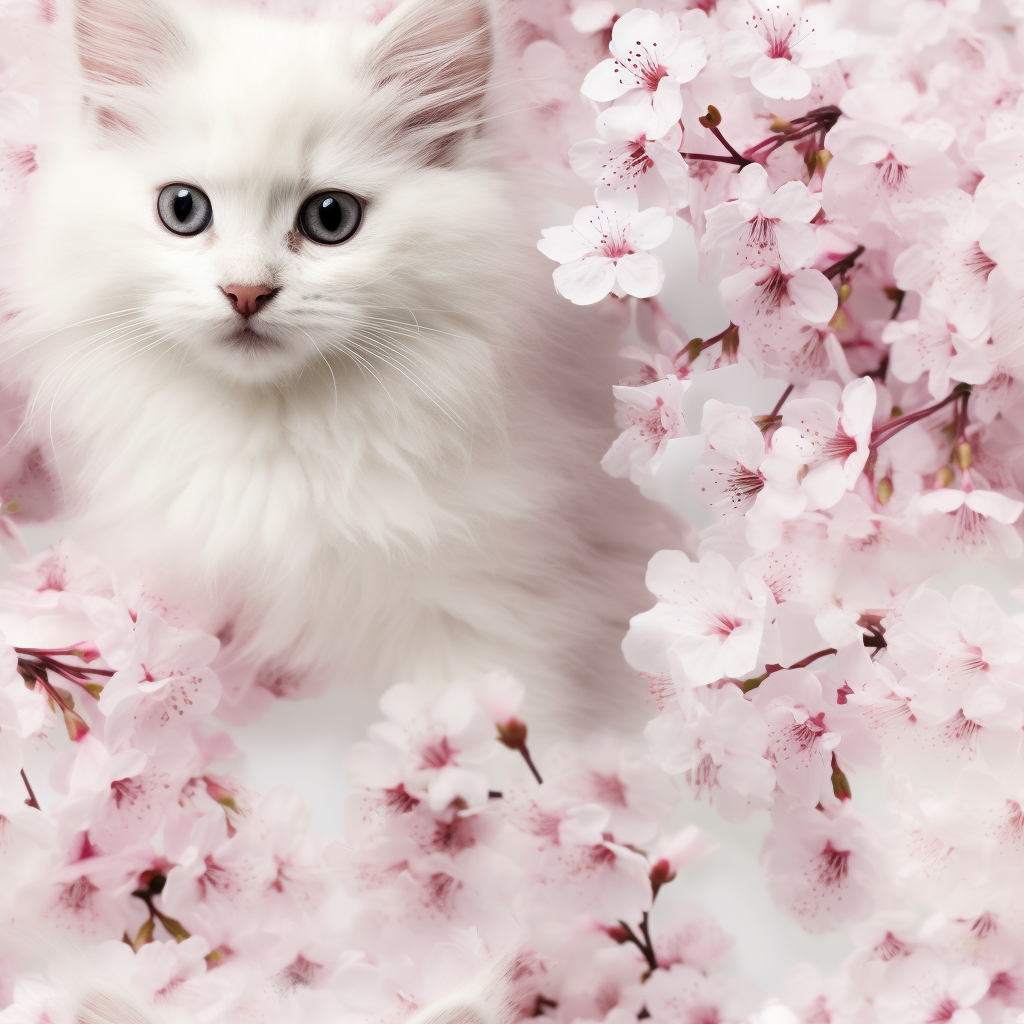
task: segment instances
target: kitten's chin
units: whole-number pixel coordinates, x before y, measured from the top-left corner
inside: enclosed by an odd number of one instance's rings
[[[284,383],[297,374],[305,360],[305,355],[269,333],[241,327],[219,337],[191,345],[200,362],[220,375],[240,384],[262,385]]]

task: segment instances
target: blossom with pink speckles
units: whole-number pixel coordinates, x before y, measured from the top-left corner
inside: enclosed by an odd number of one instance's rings
[[[682,111],[681,85],[691,81],[707,63],[705,42],[697,33],[681,29],[676,14],[670,13],[659,16],[653,12],[637,8],[622,16],[614,24],[609,46],[612,56],[590,71],[584,80],[581,89],[585,96],[598,101],[638,98],[638,105],[649,105],[656,116],[658,138],[680,119]]]
[[[647,250],[662,244],[670,235],[674,222],[662,208],[651,208],[638,212],[637,199],[632,192],[598,197],[596,205],[578,210],[571,226],[544,229],[544,238],[536,244],[542,253],[562,264],[554,273],[555,288],[573,303],[584,305],[596,302],[608,295],[647,297],[657,294],[665,277],[660,259]]]

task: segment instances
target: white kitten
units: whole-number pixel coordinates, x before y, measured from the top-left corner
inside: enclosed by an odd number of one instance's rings
[[[77,0],[75,28],[85,99],[42,147],[33,186],[28,247],[10,291],[17,314],[6,339],[31,393],[29,429],[53,447],[53,467],[77,533],[122,572],[141,573],[223,637],[227,656],[260,666],[260,684],[279,694],[303,693],[328,679],[445,680],[503,664],[526,682],[534,708],[606,718],[640,697],[618,649],[629,616],[650,605],[642,581],[653,540],[652,516],[629,484],[604,477],[597,462],[611,439],[609,385],[617,375],[614,331],[593,311],[574,310],[553,293],[549,264],[535,253],[536,220],[500,153],[488,104],[497,35],[487,0],[407,0],[377,27],[164,6],[156,0]]]

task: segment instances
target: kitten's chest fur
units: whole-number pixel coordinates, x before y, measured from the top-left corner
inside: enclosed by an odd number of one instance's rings
[[[532,356],[493,362],[466,391],[464,401],[444,405],[400,375],[364,377],[358,368],[335,365],[333,375],[297,382],[294,390],[252,394],[230,390],[203,376],[163,379],[130,364],[103,374],[102,386],[82,387],[52,405],[58,468],[78,520],[75,530],[121,573],[141,575],[227,642],[225,658],[256,668],[261,684],[278,694],[299,694],[333,679],[438,682],[504,665],[550,696],[546,704],[575,701],[567,682],[593,686],[599,670],[606,678],[628,616],[643,607],[642,572],[651,542],[625,519],[640,508],[628,485],[605,478],[596,466],[609,434],[599,423],[604,383],[561,371],[556,357],[537,374]]]

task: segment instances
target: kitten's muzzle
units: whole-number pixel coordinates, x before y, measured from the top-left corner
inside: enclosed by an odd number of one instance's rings
[[[266,285],[254,285],[250,286],[235,284],[229,284],[219,288],[237,313],[245,319],[250,317],[261,310],[277,293],[281,289]]]

